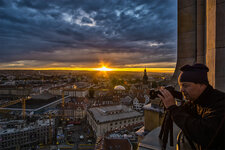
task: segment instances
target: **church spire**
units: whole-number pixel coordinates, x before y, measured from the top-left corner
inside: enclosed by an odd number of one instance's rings
[[[143,84],[147,84],[148,82],[148,78],[146,68],[145,66],[143,79]]]

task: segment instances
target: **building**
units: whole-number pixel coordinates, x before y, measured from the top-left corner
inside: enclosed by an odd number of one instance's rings
[[[90,125],[95,133],[97,137],[102,136],[106,133],[110,131],[116,130],[128,126],[140,123],[142,123],[144,118],[142,114],[124,105],[116,105],[114,106],[100,107],[96,107],[88,109],[87,114],[87,120]]]
[[[120,99],[120,103],[124,105],[131,106],[132,106],[132,104],[133,100],[131,96],[127,96],[125,97]]]
[[[38,120],[28,125],[25,125],[23,121],[21,125],[17,124],[17,127],[12,128],[0,129],[0,149],[9,150],[18,148],[21,149],[27,149],[37,145],[41,143],[43,144],[47,144],[49,142],[53,140],[54,134],[55,122],[52,118],[51,121],[51,126],[50,124],[50,120],[49,119],[45,120]],[[7,122],[3,123],[6,124],[7,124]],[[12,122],[8,123],[11,124],[12,124]]]
[[[129,90],[129,94],[136,96],[137,95],[141,93],[142,95],[142,93],[144,94],[148,94],[149,92],[149,88],[152,87],[152,82],[149,82],[149,79],[147,75],[147,71],[145,67],[144,72],[144,74],[142,80],[142,82],[134,84],[131,84],[131,86]]]
[[[133,101],[133,108],[136,110],[142,110],[143,106],[148,103],[150,102],[149,96],[145,94],[140,94],[134,98]]]
[[[94,97],[97,97],[103,95],[107,95],[105,94],[109,93],[110,90],[105,88],[101,88],[97,87],[96,89],[94,86]]]
[[[73,100],[73,101],[66,103],[64,107],[64,116],[69,119],[72,120],[79,120],[83,119],[86,115],[87,107],[88,103],[86,98],[76,98],[71,100]]]
[[[54,87],[50,89],[49,92],[54,95],[62,95],[62,94],[64,90],[64,95],[68,95],[72,97],[86,97],[88,94],[88,89],[86,88],[79,89],[69,88],[62,89],[61,87]]]
[[[118,103],[120,102],[120,98],[127,96],[126,95],[126,91],[125,87],[121,85],[118,85],[114,87],[113,94],[113,100],[115,104],[115,102]]]
[[[26,96],[31,94],[32,88],[31,86],[25,86],[21,87],[13,86],[0,86],[0,97],[4,98],[13,97],[13,96],[15,97],[22,96]]]
[[[106,93],[108,94],[98,96],[95,98],[94,98],[93,102],[93,106],[104,106],[109,105],[107,106],[111,105],[119,104],[117,103],[119,102],[115,101],[114,102],[113,95],[112,93]]]

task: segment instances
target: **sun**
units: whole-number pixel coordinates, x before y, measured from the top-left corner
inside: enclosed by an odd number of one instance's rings
[[[97,68],[96,70],[101,71],[112,71],[112,69],[105,67],[107,66],[102,66],[101,68]]]

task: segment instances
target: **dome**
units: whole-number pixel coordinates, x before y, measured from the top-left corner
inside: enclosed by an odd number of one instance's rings
[[[125,90],[125,87],[124,87],[120,85],[116,86],[115,85],[114,90]]]

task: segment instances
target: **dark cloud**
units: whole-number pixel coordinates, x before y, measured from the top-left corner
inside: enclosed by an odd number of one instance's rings
[[[89,18],[85,17],[83,17],[81,22],[83,23],[92,24],[93,23]]]
[[[37,0],[33,1],[27,0],[20,0],[14,3],[20,8],[21,6],[22,8],[24,7],[31,8],[39,10],[43,10],[51,8],[50,2],[49,4],[47,1],[43,0]]]
[[[41,66],[45,62],[53,62],[83,64],[85,65],[99,63],[99,61],[107,61],[114,65],[121,65],[157,62],[175,62],[176,58],[176,16],[177,5],[175,0],[159,0],[155,1],[137,0],[139,1],[125,0],[121,1],[115,0],[110,1],[98,0],[87,0],[83,1],[73,0],[56,0],[52,1],[40,0],[2,0],[0,3],[0,63],[7,63],[19,61],[38,61]]]

